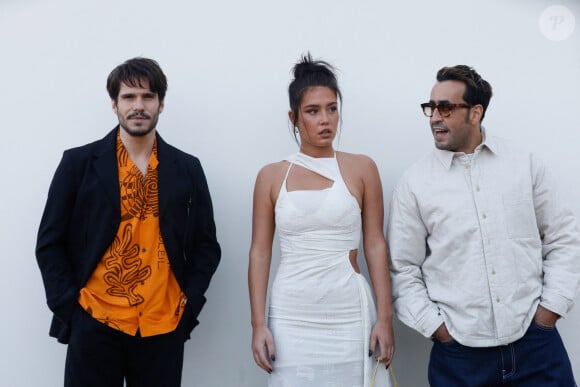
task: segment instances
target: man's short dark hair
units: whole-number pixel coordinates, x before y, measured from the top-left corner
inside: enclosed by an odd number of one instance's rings
[[[439,70],[436,78],[438,82],[441,82],[449,80],[455,80],[464,83],[466,87],[463,98],[468,104],[473,105],[481,104],[483,107],[482,121],[492,96],[492,86],[485,80],[471,67],[464,65],[457,65],[452,67],[444,67]]]
[[[114,69],[109,75],[107,81],[107,90],[111,99],[116,102],[122,83],[132,87],[144,87],[143,82],[148,81],[150,90],[158,95],[159,100],[163,102],[167,88],[167,80],[158,63],[154,60],[140,57],[136,57],[128,60]]]

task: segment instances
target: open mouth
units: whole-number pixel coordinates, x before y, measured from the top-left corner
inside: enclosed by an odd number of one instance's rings
[[[433,135],[437,137],[438,136],[442,136],[448,133],[450,131],[446,128],[438,127],[434,127],[432,130]]]

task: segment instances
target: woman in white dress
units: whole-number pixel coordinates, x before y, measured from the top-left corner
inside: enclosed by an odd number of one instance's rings
[[[290,110],[288,114],[301,149],[282,161],[264,166],[258,174],[254,191],[252,240],[249,261],[249,286],[253,334],[252,349],[255,363],[270,374],[268,385],[272,387],[368,387],[373,383],[376,387],[389,385],[387,370],[394,355],[391,296],[386,244],[383,232],[384,207],[381,183],[377,167],[370,157],[335,151],[333,145],[338,129],[341,95],[333,68],[325,62],[312,60],[309,54],[294,66],[294,78],[289,87]],[[271,290],[267,321],[266,316],[266,302],[274,233],[277,228],[281,247],[280,263]],[[369,285],[359,271],[357,256],[361,234],[366,260],[377,303],[376,309]]]

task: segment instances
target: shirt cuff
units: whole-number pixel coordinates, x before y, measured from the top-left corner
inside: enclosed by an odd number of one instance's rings
[[[573,301],[556,293],[548,291],[544,290],[541,297],[540,305],[545,308],[557,314],[562,317],[565,317],[572,306],[573,305]]]
[[[445,322],[438,311],[434,311],[427,314],[421,319],[417,321],[415,328],[416,330],[427,338],[431,338],[435,331]]]

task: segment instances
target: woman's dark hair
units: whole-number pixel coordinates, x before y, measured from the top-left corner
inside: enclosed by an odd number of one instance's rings
[[[455,80],[464,83],[466,87],[463,98],[468,104],[473,105],[481,104],[483,106],[482,121],[492,96],[492,86],[485,80],[471,67],[464,65],[457,65],[452,67],[444,67],[439,70],[436,77],[437,81],[440,82],[448,80]]]
[[[325,61],[317,60],[313,60],[309,52],[298,61],[293,68],[293,74],[294,78],[291,82],[288,89],[289,97],[289,104],[294,116],[293,127],[296,127],[299,117],[300,105],[306,91],[310,88],[320,86],[330,88],[336,95],[342,106],[342,95],[340,91],[335,73],[335,68]],[[295,140],[296,138],[296,132],[294,131]]]
[[[107,90],[111,99],[117,102],[119,92],[122,83],[132,87],[143,87],[143,81],[148,81],[150,90],[158,95],[159,100],[163,102],[167,88],[167,80],[158,63],[154,60],[140,57],[136,57],[128,60],[114,69],[107,78]]]

